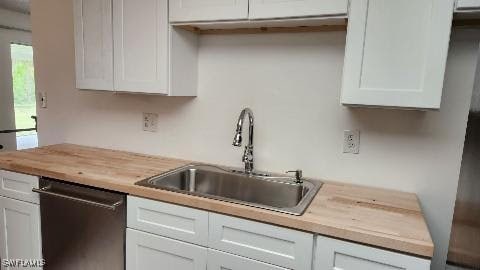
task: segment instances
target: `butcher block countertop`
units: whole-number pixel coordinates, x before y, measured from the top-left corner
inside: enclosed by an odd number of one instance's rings
[[[346,240],[429,258],[433,255],[433,244],[417,198],[415,194],[358,186],[327,181],[302,216],[296,216],[205,198],[134,185],[136,182],[168,171],[190,163],[190,161],[68,144],[60,144],[27,150],[0,153],[0,169],[33,175],[47,177],[125,193],[132,195],[206,210],[249,219]]]

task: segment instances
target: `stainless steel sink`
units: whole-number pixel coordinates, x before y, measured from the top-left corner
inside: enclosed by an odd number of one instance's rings
[[[167,190],[215,199],[271,210],[294,215],[302,215],[322,185],[322,182],[311,180],[304,180],[303,183],[296,183],[294,178],[286,176],[272,176],[265,174],[248,175],[242,172],[211,165],[191,164],[155,177],[137,182],[137,185]]]

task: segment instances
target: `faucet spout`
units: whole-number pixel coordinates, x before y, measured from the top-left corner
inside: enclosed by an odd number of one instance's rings
[[[250,108],[246,108],[242,110],[238,119],[235,136],[234,135],[233,145],[239,147],[241,146],[242,142],[242,134],[244,121],[246,116],[248,115],[249,130],[249,134],[248,143],[245,147],[245,150],[241,161],[245,163],[245,172],[249,174],[253,172],[254,168],[253,147],[254,123],[254,119],[253,112]]]

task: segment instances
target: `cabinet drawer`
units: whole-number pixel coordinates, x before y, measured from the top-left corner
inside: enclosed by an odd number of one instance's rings
[[[251,270],[288,270],[285,268],[283,268],[269,264],[230,254],[210,249],[208,249],[207,270],[222,270],[226,269],[231,270],[242,270],[246,269]]]
[[[252,221],[211,213],[210,212],[209,223],[209,247],[257,260],[292,269],[311,269],[313,242],[313,235],[311,234]]]
[[[184,270],[202,270],[206,269],[207,259],[207,249],[202,247],[150,234],[130,229],[127,229],[126,238],[126,270],[142,270],[161,269]]]
[[[371,270],[430,270],[430,261],[425,259],[415,257],[374,248],[321,236],[317,236],[314,267],[313,270],[333,270],[337,269],[350,270],[366,269]]]
[[[208,212],[166,203],[136,197],[128,196],[127,203],[127,227],[155,234],[196,244],[206,246],[208,241]]]
[[[37,193],[32,192],[32,188],[38,188],[38,184],[39,180],[38,177],[22,174],[0,170],[0,195],[10,198],[21,200],[38,204],[39,202],[39,197]]]

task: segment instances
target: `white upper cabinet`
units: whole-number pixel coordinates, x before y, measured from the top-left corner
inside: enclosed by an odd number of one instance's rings
[[[415,257],[374,248],[334,239],[321,236],[317,236],[314,265],[313,270],[400,270],[430,270],[430,261],[425,259]]]
[[[480,10],[480,0],[457,0],[456,6],[456,10],[460,12],[465,11],[467,11]]]
[[[168,33],[169,29],[168,20],[168,0],[115,0],[113,3],[113,15],[114,65],[115,82],[114,85],[115,90],[120,91],[129,91],[162,94],[168,94]]]
[[[113,90],[113,65],[112,30],[112,0],[74,0],[75,49],[76,71],[76,87],[81,89]]]
[[[169,0],[170,16],[170,21],[175,22],[200,21],[234,20],[248,19],[248,14],[249,4],[248,0],[204,0],[200,1],[196,0]]]
[[[269,19],[273,18],[296,17],[318,16],[335,15],[343,15],[347,14],[348,0],[250,0],[249,15],[249,19]]]
[[[357,105],[433,109],[440,108],[443,84],[450,34],[454,4],[452,0],[385,1],[381,0],[356,0],[350,2],[349,20],[343,78],[342,103],[346,105]]]
[[[168,0],[74,0],[75,41],[76,61],[76,73],[77,89],[104,90],[167,95],[172,96],[196,96],[197,86],[197,72],[198,36],[191,32],[169,26],[168,18]]]
[[[193,0],[170,0],[170,22],[187,22],[210,21],[237,20],[300,17],[343,15],[347,15],[348,0],[207,0],[203,1]]]

